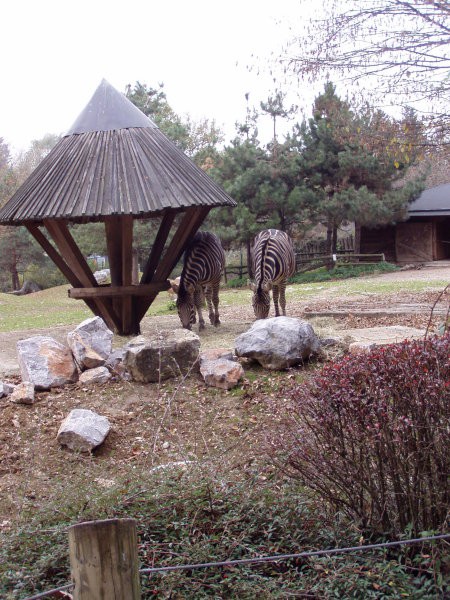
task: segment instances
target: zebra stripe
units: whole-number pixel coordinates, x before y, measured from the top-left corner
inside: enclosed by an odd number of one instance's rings
[[[198,313],[200,331],[205,328],[205,322],[201,311],[206,299],[208,307],[210,323],[216,326],[220,324],[218,308],[219,302],[219,288],[222,274],[225,267],[225,255],[219,239],[214,233],[198,231],[185,253],[183,269],[181,275],[177,301],[178,312],[183,328],[191,329],[192,324],[196,322],[196,308]]]
[[[286,315],[285,308],[286,304],[285,291],[287,279],[295,273],[295,255],[292,240],[285,232],[274,229],[262,230],[255,238],[252,253],[252,259],[255,283],[252,287],[254,292],[252,302],[255,315],[257,319],[263,319],[268,317],[270,309],[270,290],[273,289],[273,299],[276,317],[280,315],[278,299],[281,307],[282,315]]]

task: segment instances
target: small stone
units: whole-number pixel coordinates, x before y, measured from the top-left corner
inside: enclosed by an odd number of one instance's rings
[[[0,398],[10,395],[14,390],[16,386],[0,381]]]
[[[100,367],[89,369],[80,374],[79,383],[84,385],[93,384],[102,384],[107,382],[112,376],[108,369],[104,366],[100,366]]]
[[[10,401],[17,404],[25,404],[30,405],[35,403],[35,397],[34,384],[30,382],[22,382],[16,386],[10,397]]]
[[[57,436],[59,443],[68,447],[73,450],[85,452],[90,452],[104,441],[110,430],[110,424],[108,419],[88,409],[73,409],[60,426]]]
[[[236,386],[241,378],[244,376],[244,370],[240,363],[225,359],[218,359],[216,360],[206,360],[201,362],[200,371],[206,384],[210,386],[228,390]]]

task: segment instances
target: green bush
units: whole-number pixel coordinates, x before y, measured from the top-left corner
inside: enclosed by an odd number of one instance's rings
[[[384,262],[378,264],[342,265],[338,266],[328,271],[324,266],[315,270],[304,273],[298,273],[289,279],[290,283],[310,283],[358,277],[367,275],[384,273],[396,271],[399,267],[390,263]]]
[[[30,265],[24,275],[24,279],[32,280],[38,284],[42,289],[46,289],[67,284],[68,282],[66,278],[53,263],[48,263],[44,265],[35,265],[37,264]]]
[[[448,475],[450,471],[450,456],[448,442],[450,423],[450,333],[446,336],[379,347],[364,355],[350,355],[336,363],[328,365],[306,385],[296,387],[291,393],[296,418],[287,423],[283,440],[290,448],[287,464],[292,475],[317,492],[337,509],[343,511],[363,527],[379,533],[401,534],[407,529],[415,535],[424,530],[444,529],[450,498]]]
[[[234,278],[230,280],[227,281],[226,286],[226,287],[231,288],[239,288],[246,287],[247,285],[247,278],[243,277],[241,278]]]

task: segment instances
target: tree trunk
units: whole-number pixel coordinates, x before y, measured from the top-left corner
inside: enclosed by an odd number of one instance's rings
[[[326,250],[327,252],[330,256],[333,252],[333,225],[332,221],[328,221],[327,224],[327,229]],[[329,258],[327,265],[327,270],[331,270],[333,267],[333,261]]]
[[[360,254],[361,252],[361,225],[355,221],[354,247],[354,253],[356,254]]]
[[[333,225],[332,234],[332,253],[333,255],[337,253],[337,226],[335,225]]]

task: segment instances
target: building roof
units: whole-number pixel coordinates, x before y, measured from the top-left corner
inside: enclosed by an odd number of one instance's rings
[[[0,211],[0,223],[14,225],[32,222],[39,223],[46,219],[64,219],[74,222],[98,221],[113,215],[131,215],[136,218],[156,216],[168,209],[183,210],[192,207],[236,206],[235,201],[171,141],[160,131],[158,127],[124,96],[103,79],[90,101],[68,132],[55,146]]]
[[[408,216],[427,216],[450,215],[450,183],[446,183],[424,190],[422,193],[416,200],[409,205],[408,210]]]

